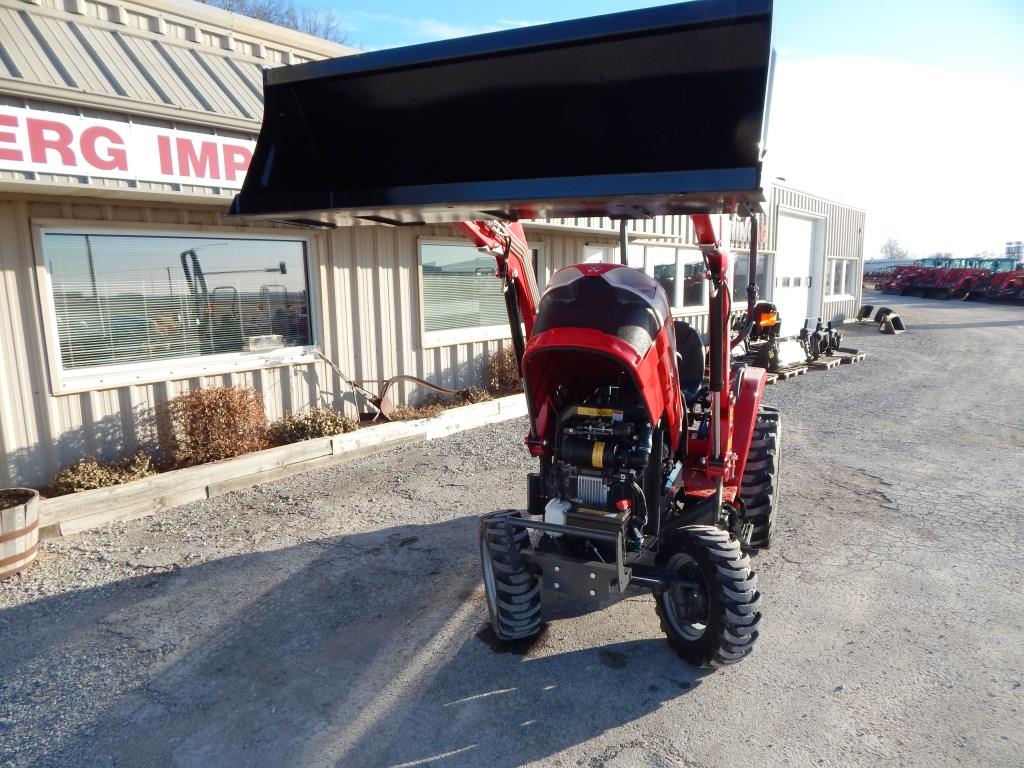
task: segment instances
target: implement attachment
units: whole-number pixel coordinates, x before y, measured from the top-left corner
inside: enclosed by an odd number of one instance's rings
[[[244,186],[232,205],[232,215],[331,227],[363,220],[401,224],[574,216],[640,217],[731,210],[740,202],[760,203],[760,163],[770,59],[771,0],[704,0],[370,53],[266,70],[264,123]]]

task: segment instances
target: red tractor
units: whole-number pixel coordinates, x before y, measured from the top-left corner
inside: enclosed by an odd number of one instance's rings
[[[991,273],[986,269],[974,267],[965,267],[953,270],[952,274],[943,287],[944,291],[939,297],[944,298],[953,298],[962,299],[977,285],[988,278]]]
[[[1012,301],[1024,299],[1024,269],[990,272],[988,278],[981,280],[971,287],[964,297],[965,300]]]
[[[761,159],[769,87],[771,3],[704,0],[265,71],[265,121],[242,192],[233,203],[232,215],[325,227],[369,221],[395,224],[452,223],[479,247],[495,257],[529,412],[527,446],[538,467],[528,478],[527,509],[483,516],[479,544],[492,629],[503,642],[527,638],[541,630],[543,589],[585,599],[606,599],[633,587],[652,590],[663,630],[678,654],[695,665],[733,664],[749,655],[759,634],[761,593],[746,550],[770,545],[777,515],[781,430],[780,412],[760,404],[767,377],[763,369],[732,364],[730,352],[751,331],[751,323],[731,333],[729,221],[750,219],[749,275],[755,276]],[[520,219],[603,215],[620,219],[689,214],[704,263],[710,298],[707,341],[686,323],[672,319],[667,295],[654,277],[620,264],[579,264],[559,270],[539,296]],[[756,286],[747,287],[748,317],[754,317]],[[557,111],[558,119],[538,119],[545,109]]]

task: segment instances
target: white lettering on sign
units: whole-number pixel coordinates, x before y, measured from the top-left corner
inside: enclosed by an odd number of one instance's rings
[[[0,106],[0,168],[10,170],[127,179],[240,189],[256,142],[199,133],[15,107]]]

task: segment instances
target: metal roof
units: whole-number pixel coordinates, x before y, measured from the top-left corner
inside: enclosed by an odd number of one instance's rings
[[[253,133],[258,131],[263,110],[262,71],[265,67],[304,62],[352,53],[356,50],[187,0],[151,0],[114,4],[89,0],[0,0],[0,94],[193,124]]]

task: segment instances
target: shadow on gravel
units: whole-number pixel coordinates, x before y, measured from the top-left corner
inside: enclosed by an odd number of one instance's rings
[[[1024,326],[1024,319],[1016,320],[995,320],[974,322],[952,323],[912,324],[909,330],[949,330],[979,328],[988,328],[1012,326]]]
[[[399,527],[226,558],[162,574],[144,576],[46,599],[0,612],[0,645],[4,650],[4,678],[0,686],[0,716],[9,717],[0,745],[0,764],[80,766],[124,765],[235,766],[512,766],[546,757],[648,713],[699,685],[703,673],[679,661],[663,640],[641,640],[569,651],[549,632],[523,653],[495,653],[480,635],[487,611],[479,585],[476,540],[478,517],[465,517],[432,525]],[[553,616],[578,613],[556,605]]]

